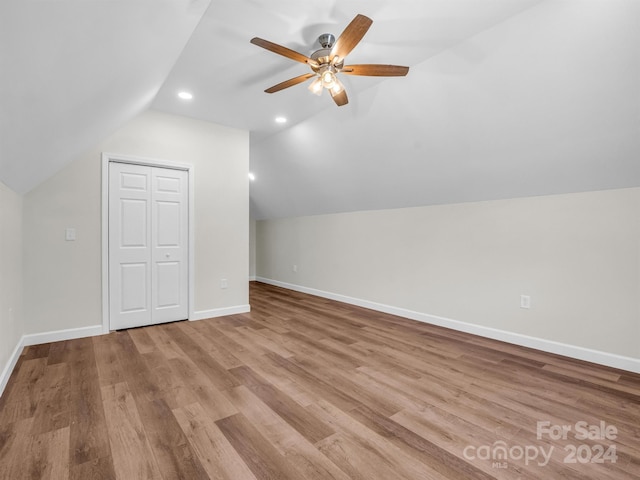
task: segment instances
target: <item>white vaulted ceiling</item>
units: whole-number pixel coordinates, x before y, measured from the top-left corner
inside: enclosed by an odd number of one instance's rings
[[[0,180],[18,192],[26,192],[75,158],[79,153],[93,146],[123,124],[150,106],[191,36],[208,4],[205,0],[2,0],[0,8]]]
[[[257,178],[251,187],[252,215],[264,218],[537,195],[640,185],[640,0],[372,0],[348,1],[236,0],[5,0],[0,6],[0,179],[16,191],[26,192],[148,107],[251,131],[251,167]],[[319,34],[327,32],[338,35],[358,12],[373,18],[373,26],[349,57],[349,63],[391,63],[411,66],[408,77],[391,79],[349,77],[344,80],[351,103],[338,109],[328,97],[310,95],[304,83],[269,96],[263,89],[306,72],[307,67],[248,43],[255,35],[309,55]],[[193,100],[185,102],[175,96],[181,89],[193,92]],[[289,118],[284,126],[273,121],[279,114]]]

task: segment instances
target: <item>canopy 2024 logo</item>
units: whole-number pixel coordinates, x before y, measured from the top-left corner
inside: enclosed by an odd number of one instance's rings
[[[573,424],[553,424],[549,421],[538,421],[536,427],[536,440],[550,440],[554,443],[566,441],[571,442],[563,446],[564,452],[563,463],[617,463],[616,445],[612,443],[617,438],[618,432],[617,428],[602,421],[597,424],[590,424],[585,421],[580,421]],[[554,453],[556,446],[550,442],[540,445],[508,445],[505,441],[499,440],[490,445],[473,446],[469,444],[463,451],[463,456],[468,460],[487,460],[492,461],[492,468],[508,468],[508,462],[523,462],[527,465],[533,464],[542,467],[547,466]]]

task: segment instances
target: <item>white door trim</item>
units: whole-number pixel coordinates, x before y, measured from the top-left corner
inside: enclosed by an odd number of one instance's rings
[[[110,330],[109,317],[109,246],[109,220],[108,210],[109,202],[109,162],[116,162],[188,171],[188,271],[188,319],[194,318],[194,288],[195,282],[194,267],[195,263],[194,194],[194,176],[195,170],[194,165],[156,159],[109,153],[104,152],[102,156],[102,241],[102,331],[107,334]]]

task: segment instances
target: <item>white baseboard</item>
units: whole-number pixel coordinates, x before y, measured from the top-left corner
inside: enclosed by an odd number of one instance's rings
[[[2,371],[0,378],[0,396],[2,395],[13,370],[22,352],[24,345],[24,335],[17,343],[7,363]]]
[[[95,326],[84,327],[39,333],[37,334],[28,334],[23,336],[23,345],[26,346],[74,339],[95,336],[103,334],[103,325],[93,325]]]
[[[256,281],[256,276],[249,276],[249,281]]]
[[[610,353],[511,332],[423,313],[333,293],[257,276],[257,281],[292,290],[338,301],[414,320],[505,342],[594,363],[633,372],[640,373],[640,359]]]
[[[250,305],[237,305],[239,306],[225,307],[202,311],[194,312],[189,321],[196,321],[205,319],[218,317],[222,316],[246,313],[250,312]]]

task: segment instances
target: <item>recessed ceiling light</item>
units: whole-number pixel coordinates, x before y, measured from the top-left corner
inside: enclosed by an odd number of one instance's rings
[[[191,93],[184,91],[180,92],[179,91],[178,95],[181,99],[188,100],[192,99],[193,97],[193,95]]]
[[[284,117],[280,116],[275,118],[275,122],[278,123],[283,124],[287,122],[287,119]]]
[[[249,172],[248,175],[249,180],[251,181],[255,181],[255,175],[251,172]]]

